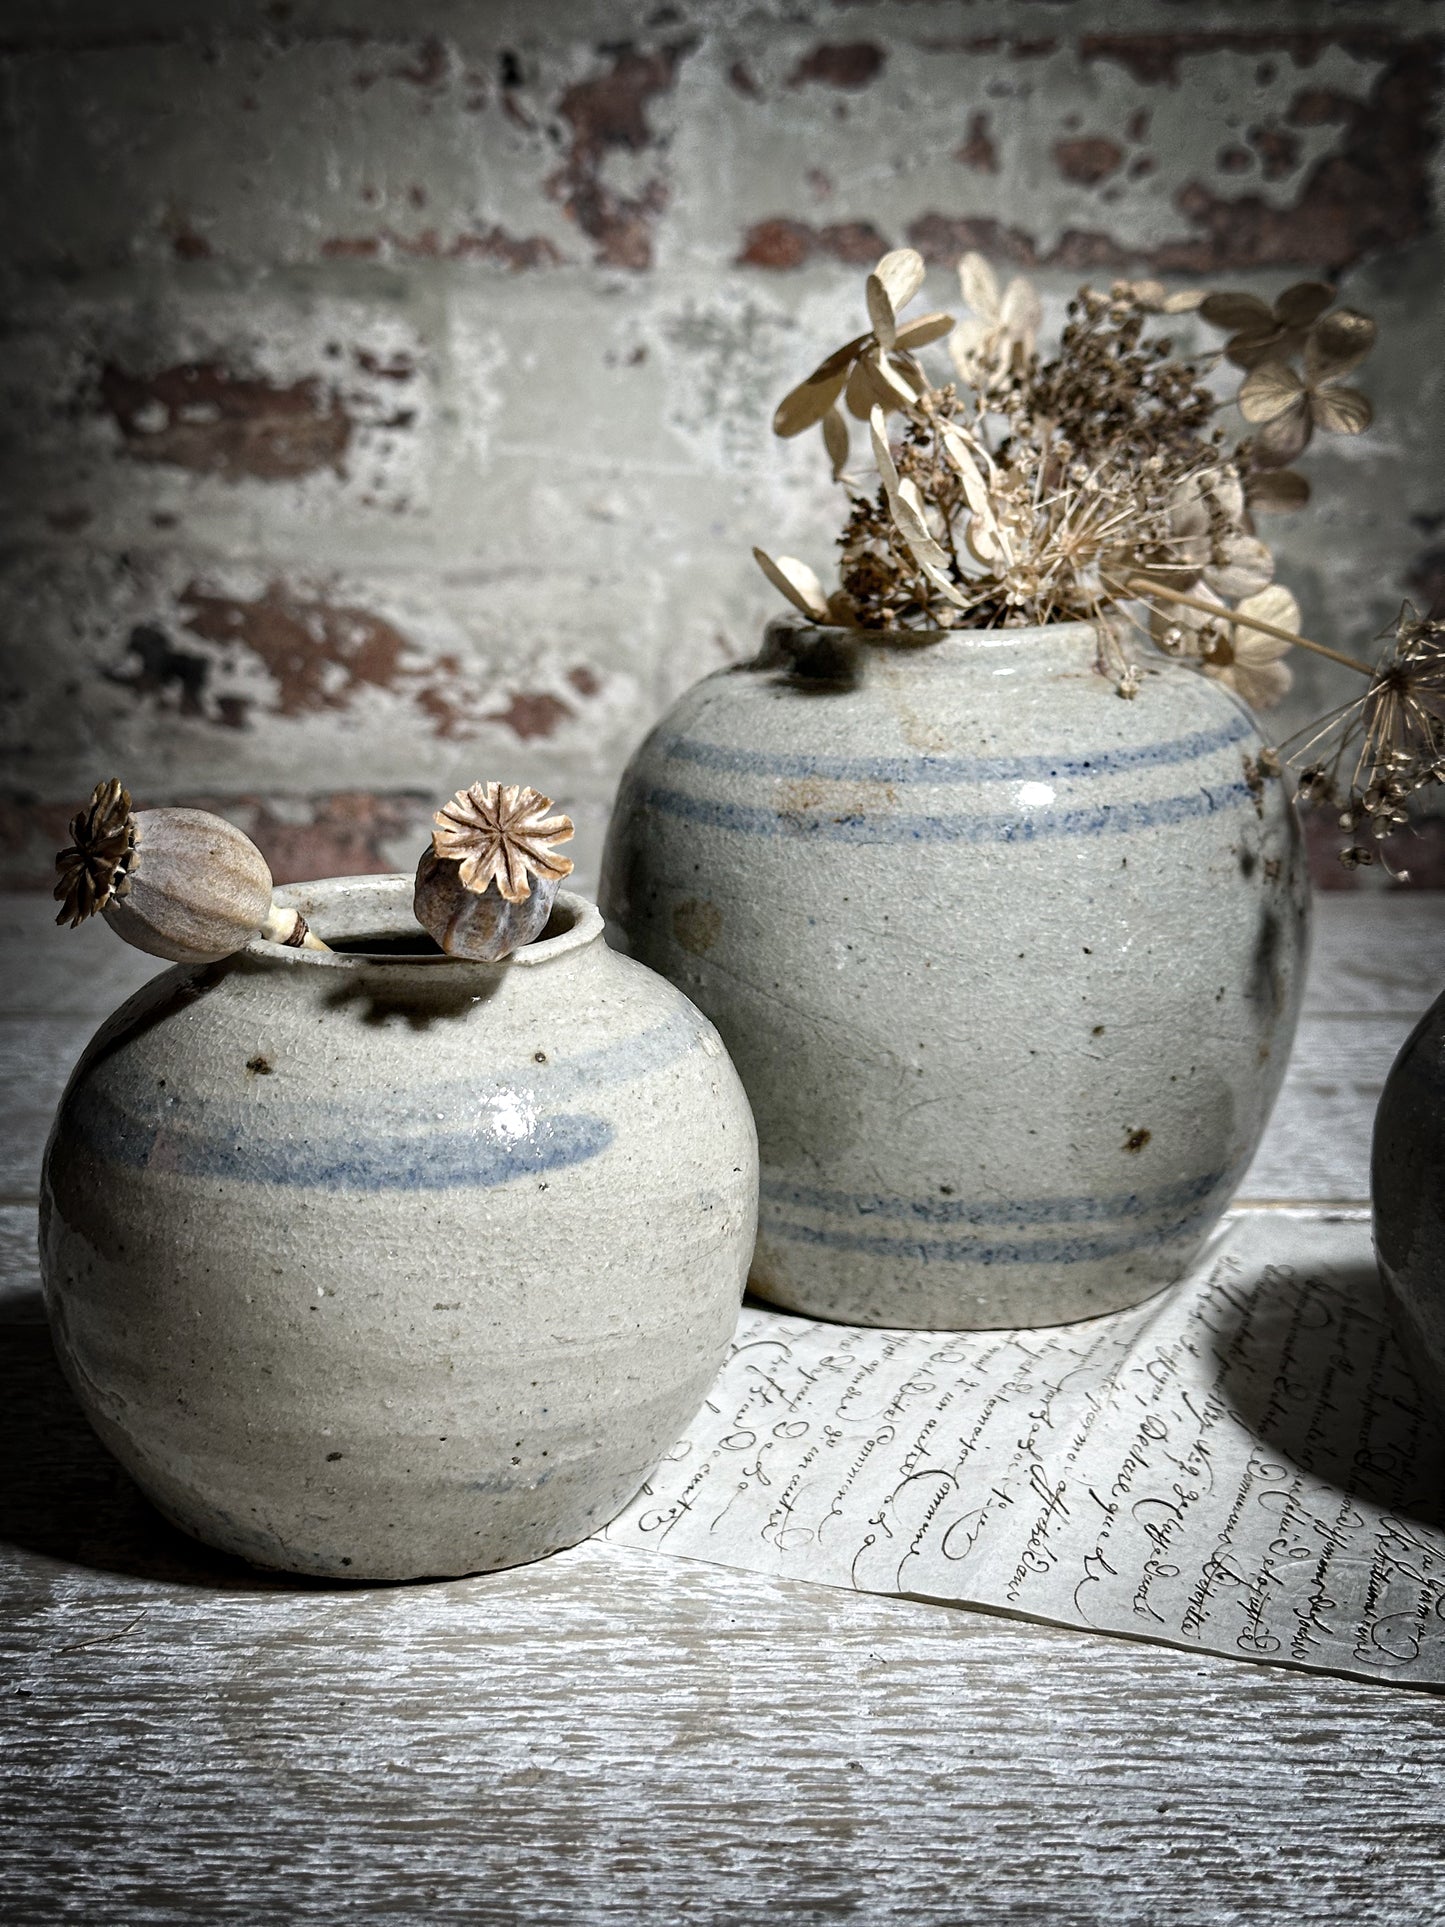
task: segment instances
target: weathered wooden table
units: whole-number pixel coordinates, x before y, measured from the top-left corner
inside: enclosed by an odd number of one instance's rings
[[[0,1040],[7,1094],[0,1130],[0,1643],[0,1922],[323,1922],[917,1922],[1410,1923],[1445,1920],[1445,1697],[1334,1680],[589,1545],[527,1569],[460,1582],[340,1591],[273,1580],[208,1554],[162,1524],[92,1439],[56,1371],[39,1309],[34,1202],[40,1146],[65,1073],[95,1023],[153,967],[98,928],[55,934],[44,901],[8,899],[0,929]],[[1260,1210],[1365,1208],[1371,1111],[1394,1051],[1445,978],[1445,896],[1323,899],[1307,1006],[1285,1094],[1241,1198]]]

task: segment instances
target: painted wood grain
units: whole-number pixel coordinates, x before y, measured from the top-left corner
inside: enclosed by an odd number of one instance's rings
[[[16,1083],[4,1106],[12,1157],[0,1237],[0,1920],[29,1923],[330,1922],[727,1923],[1127,1923],[1224,1927],[1282,1916],[1303,1924],[1445,1922],[1445,1699],[1176,1652],[928,1605],[853,1595],[591,1545],[517,1572],[437,1585],[338,1590],[271,1579],[208,1553],[162,1523],[90,1435],[56,1369],[37,1307],[31,1194],[38,1131],[74,1054],[100,1015],[150,971],[97,930],[94,967],[71,966],[24,901],[5,907],[0,1042]],[[1347,1127],[1359,1142],[1392,1049],[1434,992],[1445,901],[1324,903],[1307,1013],[1286,1094],[1249,1183],[1259,1196],[1361,1196],[1363,1162],[1313,1150]],[[48,1002],[33,954],[55,961],[56,1004]]]

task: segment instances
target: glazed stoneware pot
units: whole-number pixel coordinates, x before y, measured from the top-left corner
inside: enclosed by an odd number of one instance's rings
[[[756,1139],[744,1094],[713,1026],[671,985],[606,947],[596,907],[564,892],[540,941],[498,964],[405,953],[428,943],[411,920],[412,877],[338,879],[277,892],[340,950],[331,956],[256,940],[225,962],[166,971],[104,1024],[69,1081],[46,1152],[40,1226],[47,1309],[63,1368],[97,1432],[164,1514],[202,1540],[260,1565],[334,1578],[391,1580],[489,1570],[537,1558],[599,1529],[629,1500],[699,1406],[734,1329],[756,1223]]]
[[[683,989],[719,1026],[752,1101],[761,1144],[763,1204],[751,1284],[773,1303],[819,1317],[894,1327],[1010,1327],[1071,1321],[1141,1300],[1186,1270],[1252,1157],[1282,1075],[1294,1028],[1307,945],[1308,887],[1298,823],[1281,783],[1259,777],[1260,735],[1246,707],[1218,682],[1156,656],[1132,701],[1096,668],[1096,636],[1088,625],[947,633],[896,644],[780,621],[756,660],[695,685],[639,749],[622,783],[605,857],[602,902],[617,941]]]
[[[1377,1112],[1372,1149],[1372,1191],[1376,1253],[1407,1355],[1420,1377],[1445,1401],[1445,999],[1443,995],[1421,1020],[1400,1051],[1388,1076]]]

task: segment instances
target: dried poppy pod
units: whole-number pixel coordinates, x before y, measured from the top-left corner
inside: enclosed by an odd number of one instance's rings
[[[418,867],[413,908],[418,921],[447,954],[476,961],[497,961],[536,939],[546,927],[560,881],[570,874],[574,865],[549,847],[574,835],[573,823],[566,816],[548,817],[552,801],[529,787],[475,783],[457,794],[435,815],[432,847],[423,854]]]
[[[299,912],[273,904],[271,873],[260,851],[238,828],[212,813],[183,808],[133,812],[128,791],[115,779],[97,785],[89,805],[71,820],[72,844],[56,856],[59,879],[53,893],[63,906],[56,921],[74,927],[98,911],[124,941],[147,953],[173,962],[209,962],[232,954],[258,934],[286,945],[325,948],[310,932]]]

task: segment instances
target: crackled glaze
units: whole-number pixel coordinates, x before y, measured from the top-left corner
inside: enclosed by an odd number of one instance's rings
[[[1261,737],[1248,709],[1219,683],[1153,656],[1133,701],[1098,672],[1088,626],[964,633],[893,645],[788,622],[773,625],[760,658],[695,685],[639,749],[622,783],[604,862],[602,905],[632,954],[672,979],[718,1024],[754,1105],[762,1154],[761,1223],[751,1282],[760,1295],[794,1310],[866,1324],[955,1328],[1060,1323],[1135,1302],[1183,1273],[1252,1156],[1286,1063],[1307,946],[1308,887],[1297,821],[1280,784],[1258,778]]]
[[[390,1579],[485,1570],[533,1559],[596,1530],[629,1499],[701,1401],[734,1325],[755,1224],[757,1150],[747,1103],[714,1028],[671,986],[606,947],[596,907],[564,893],[543,939],[502,963],[291,950],[259,939],[223,963],[170,970],[131,999],[95,1036],[68,1086],[45,1154],[41,1256],[49,1315],[64,1368],[98,1433],[161,1509],[194,1535],[256,1563],[333,1577]],[[278,892],[330,940],[411,935],[411,877],[337,879]]]

